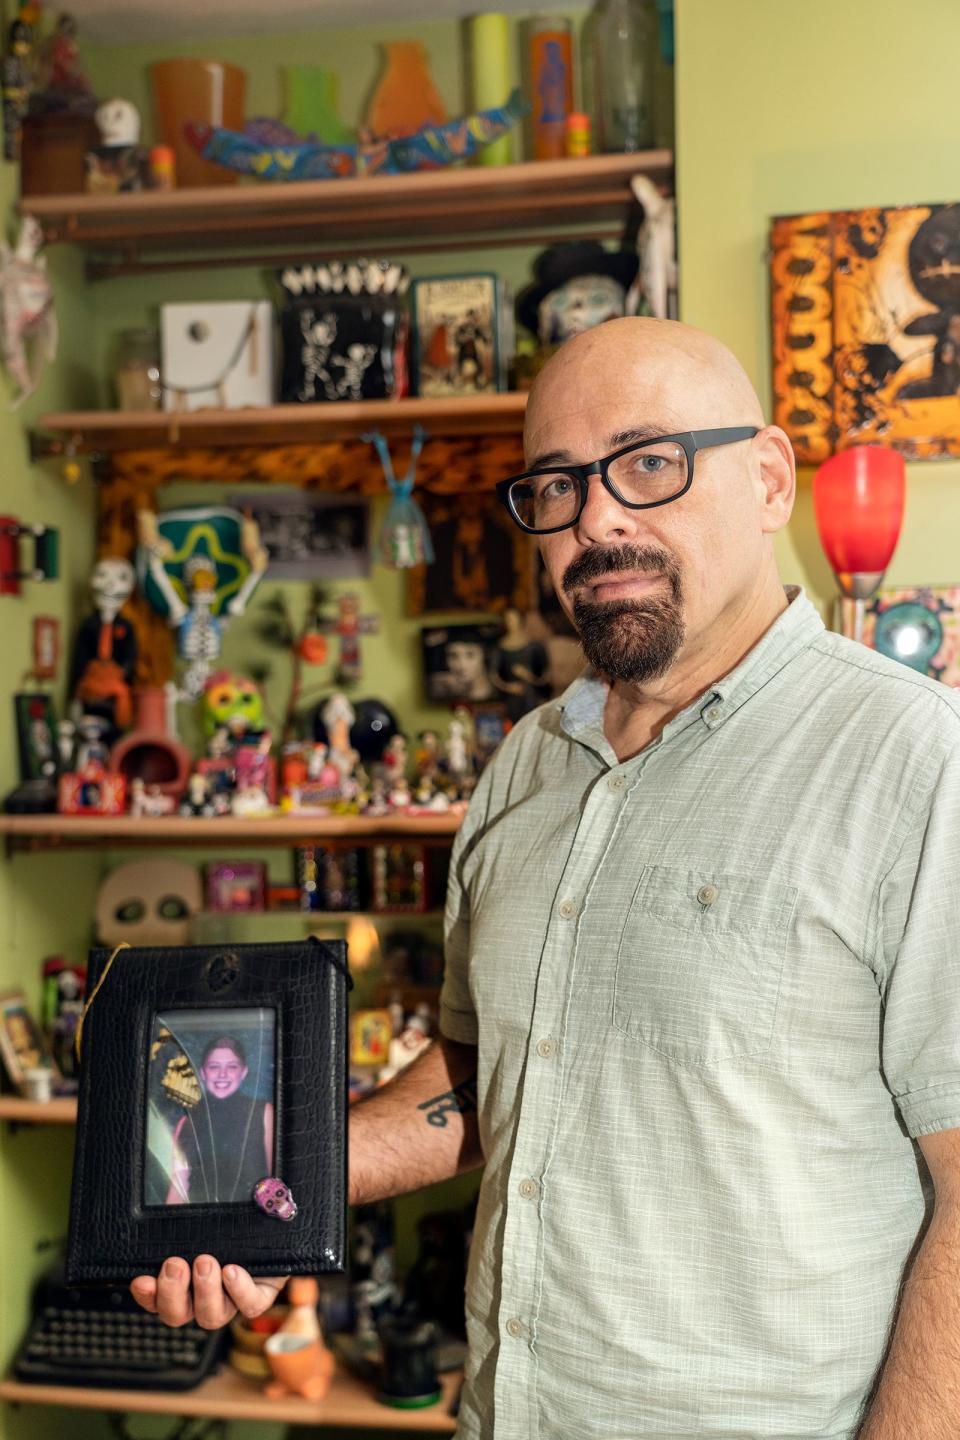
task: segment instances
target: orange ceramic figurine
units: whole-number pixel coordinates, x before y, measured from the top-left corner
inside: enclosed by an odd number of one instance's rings
[[[273,1378],[266,1387],[265,1394],[272,1399],[279,1399],[293,1392],[311,1400],[321,1400],[329,1390],[334,1368],[333,1354],[324,1345],[316,1308],[319,1294],[317,1280],[311,1277],[293,1277],[288,1283],[289,1312],[280,1329],[268,1338],[265,1345],[265,1353]]]

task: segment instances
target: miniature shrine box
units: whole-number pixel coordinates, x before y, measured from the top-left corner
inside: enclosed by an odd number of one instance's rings
[[[168,304],[161,306],[162,372],[164,387],[164,408],[168,411],[191,411],[204,408],[266,407],[276,402],[276,378],[274,306],[268,301],[252,302],[217,302],[202,304]]]

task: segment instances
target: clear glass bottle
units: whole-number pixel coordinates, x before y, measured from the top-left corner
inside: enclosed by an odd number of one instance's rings
[[[122,411],[159,411],[162,407],[162,388],[160,374],[159,340],[157,332],[151,329],[124,330],[118,337],[115,383],[118,408]]]
[[[589,34],[593,52],[593,94],[595,114],[595,142],[597,150],[603,152],[637,151],[650,148],[653,143],[653,77],[657,24],[655,0],[598,0],[589,18]]]

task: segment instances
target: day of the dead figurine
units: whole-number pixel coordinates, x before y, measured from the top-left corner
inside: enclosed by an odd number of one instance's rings
[[[267,569],[268,559],[255,521],[230,509],[209,507],[166,512],[158,517],[146,509],[138,512],[138,576],[148,602],[178,631],[178,651],[188,663],[182,679],[187,698],[198,698],[220,653],[223,631],[229,618],[242,614]]]
[[[71,692],[80,712],[100,716],[108,722],[111,740],[130,727],[133,718],[131,692],[137,653],[136,636],[132,623],[119,613],[134,591],[135,577],[131,562],[119,557],[105,557],[96,563],[89,582],[96,610],[81,623],[76,639],[70,685]]]

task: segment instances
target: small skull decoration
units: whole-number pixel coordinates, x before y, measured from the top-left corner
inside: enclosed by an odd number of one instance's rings
[[[269,1217],[284,1221],[291,1221],[297,1213],[298,1208],[289,1189],[281,1179],[274,1177],[269,1177],[259,1180],[253,1189],[253,1200]]]

